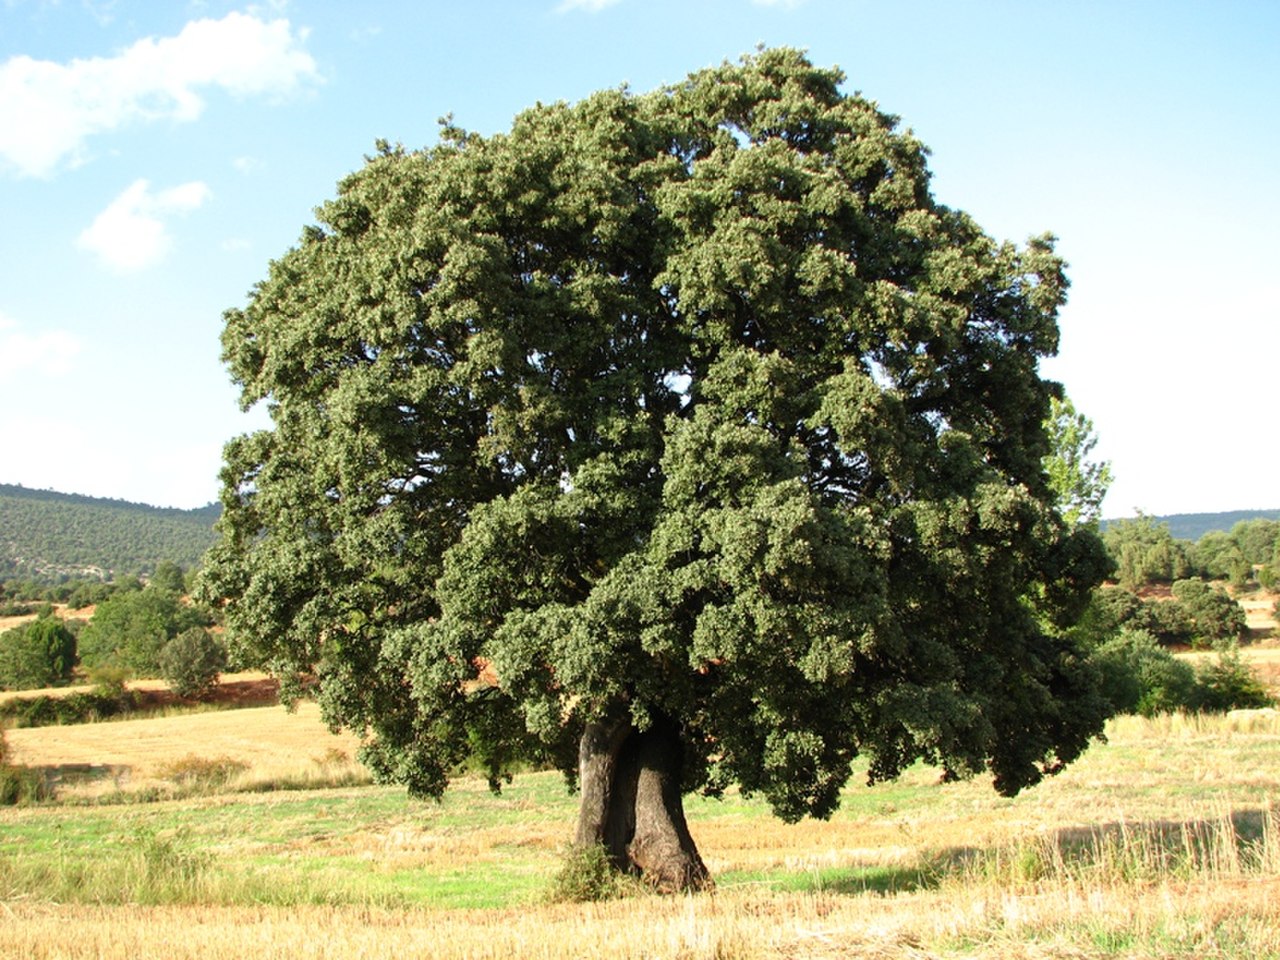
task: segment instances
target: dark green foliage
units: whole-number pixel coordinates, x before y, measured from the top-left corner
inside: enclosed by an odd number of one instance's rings
[[[1175,599],[1154,599],[1142,601],[1132,617],[1124,622],[1131,627],[1149,632],[1163,644],[1169,646],[1195,645],[1197,641],[1195,624],[1186,607]]]
[[[1203,666],[1197,673],[1197,708],[1211,712],[1223,712],[1234,709],[1264,708],[1274,706],[1276,701],[1269,693],[1266,686],[1243,659],[1237,649],[1233,647],[1221,651],[1213,661]]]
[[[185,629],[208,625],[209,617],[202,609],[184,604],[177,594],[160,588],[150,587],[145,589],[118,591],[98,606],[91,621],[81,632],[79,639],[80,658],[86,667],[117,666],[126,668],[138,676],[156,676],[159,670],[160,653],[167,642]]]
[[[46,687],[63,682],[69,678],[76,663],[76,638],[59,618],[46,614],[33,621],[0,634],[0,689],[16,690]]]
[[[200,699],[208,695],[217,686],[219,673],[225,670],[227,660],[225,648],[204,627],[192,627],[180,633],[164,645],[158,659],[160,674],[173,692],[182,697]]]
[[[1223,590],[1197,579],[1175,581],[1171,590],[1190,624],[1194,644],[1198,646],[1219,646],[1225,643],[1237,641],[1247,636],[1248,630],[1246,617],[1242,607]]]
[[[0,577],[32,577],[46,582],[64,575],[109,578],[114,574],[151,571],[163,560],[193,568],[214,539],[212,527],[218,512],[216,507],[197,510],[162,509],[134,503],[34,490],[0,483],[0,566]]]
[[[638,731],[673,731],[683,752],[683,788],[762,793],[783,818],[830,815],[859,753],[879,781],[923,758],[957,777],[990,769],[1001,792],[1013,793],[1079,756],[1109,711],[1084,650],[1067,632],[1109,564],[1093,531],[1064,522],[1042,464],[1050,449],[1044,425],[1059,387],[1038,378],[1039,359],[1055,352],[1066,278],[1049,236],[1020,247],[994,242],[967,215],[933,202],[922,145],[866,99],[840,92],[841,74],[816,68],[793,50],[768,50],[643,97],[616,90],[520,114],[509,133],[485,137],[446,127],[440,145],[417,153],[383,146],[337,193],[241,308],[226,313],[223,350],[245,405],[266,404],[273,426],[227,444],[219,542],[207,557],[201,590],[223,606],[227,633],[246,656],[292,675],[317,675],[326,718],[368,735],[365,757],[379,776],[436,796],[480,734],[503,764],[526,753],[530,737],[572,777],[585,725],[621,715]],[[476,675],[487,662],[501,681],[489,688]]]
[[[1103,691],[1117,713],[1138,713],[1149,716],[1159,713],[1193,708],[1198,702],[1196,673],[1189,664],[1179,660],[1147,631],[1133,628],[1122,628],[1110,639],[1099,646],[1092,658],[1103,678]]]
[[[1142,599],[1130,591],[1120,587],[1105,587],[1096,591],[1076,630],[1086,643],[1095,647],[1110,638],[1122,626],[1148,633],[1165,645],[1213,646],[1240,639],[1248,634],[1244,611],[1224,590],[1199,580],[1179,580],[1172,587],[1173,598]]]
[[[17,727],[34,727],[56,725],[70,725],[98,721],[131,713],[138,708],[138,698],[135,693],[121,689],[117,691],[98,690],[72,693],[62,696],[41,696],[8,699],[0,703],[0,722]]]

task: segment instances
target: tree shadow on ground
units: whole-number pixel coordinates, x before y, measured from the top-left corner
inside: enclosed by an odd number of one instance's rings
[[[1280,862],[1280,809],[1251,808],[1229,811],[1221,817],[1186,820],[1115,821],[1089,826],[1075,826],[1014,839],[1005,845],[949,847],[922,854],[916,863],[890,866],[831,866],[763,881],[771,887],[788,891],[855,896],[870,894],[888,895],[934,889],[948,882],[975,879],[1008,885],[1047,880],[1077,880],[1140,881],[1208,873],[1219,875],[1246,874]]]

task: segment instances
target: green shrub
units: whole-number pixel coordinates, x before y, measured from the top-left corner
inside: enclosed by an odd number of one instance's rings
[[[56,616],[42,616],[36,620],[5,632],[0,638],[0,688],[13,690],[42,688],[68,680],[76,661],[76,639],[69,629]]]
[[[1264,590],[1270,591],[1275,589],[1280,579],[1275,570],[1270,564],[1260,567],[1256,577],[1259,584]]]
[[[1195,706],[1197,684],[1195,672],[1191,666],[1177,659],[1149,632],[1141,629],[1125,627],[1097,648],[1092,659],[1102,675],[1102,691],[1118,713],[1139,713],[1145,716],[1191,708]]]
[[[0,723],[7,723],[17,727],[36,727],[62,724],[67,725],[91,722],[125,714],[137,709],[137,695],[124,690],[117,694],[96,690],[89,693],[74,693],[64,697],[53,697],[46,695],[11,699],[0,703]]]
[[[225,669],[227,660],[225,648],[203,627],[193,627],[181,633],[168,642],[160,651],[159,660],[160,675],[174,692],[185,698],[204,698],[217,686],[219,673]]]
[[[598,844],[587,846],[573,846],[568,850],[547,894],[547,899],[552,902],[582,903],[613,899],[623,895],[627,888],[627,878],[614,867],[604,847]]]
[[[1193,643],[1198,646],[1217,646],[1244,638],[1247,634],[1247,622],[1243,609],[1223,590],[1198,579],[1185,579],[1173,583],[1172,592],[1184,609],[1192,625]]]
[[[1220,651],[1214,662],[1203,665],[1197,672],[1197,708],[1209,712],[1224,712],[1234,709],[1248,709],[1275,706],[1275,700],[1269,693],[1267,688],[1241,656],[1238,649],[1233,646]]]

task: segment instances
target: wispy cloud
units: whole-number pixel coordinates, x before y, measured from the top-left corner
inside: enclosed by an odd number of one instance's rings
[[[580,10],[590,13],[596,13],[621,1],[619,0],[563,0],[556,8],[556,13],[565,13],[576,10]]]
[[[803,4],[807,0],[750,0],[754,5],[764,7],[771,7],[785,9],[793,9],[798,7]]]
[[[303,47],[307,35],[282,19],[265,21],[254,15],[234,12],[219,20],[205,19],[189,22],[176,37],[142,39],[114,57],[73,60],[65,64],[18,55],[0,64],[0,159],[22,176],[48,176],[64,166],[82,161],[88,138],[132,124],[164,120],[189,122],[199,118],[205,106],[201,91],[219,88],[237,97],[263,96],[284,97],[318,76],[316,64]]]
[[[144,269],[161,261],[173,245],[164,218],[185,213],[198,208],[212,196],[205,183],[197,181],[153,193],[147,180],[138,179],[108,205],[78,237],[77,245],[99,256],[105,263],[122,272],[132,272]]]
[[[8,380],[12,376],[23,371],[34,371],[47,376],[58,376],[68,373],[73,367],[75,358],[82,350],[82,344],[77,337],[64,331],[55,330],[34,334],[24,332],[16,321],[0,313],[0,381]]]

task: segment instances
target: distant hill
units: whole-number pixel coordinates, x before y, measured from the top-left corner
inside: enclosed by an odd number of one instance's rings
[[[56,579],[62,576],[109,578],[116,575],[150,573],[160,561],[170,560],[186,568],[194,567],[215,538],[212,527],[221,510],[217,503],[193,510],[162,508],[120,500],[99,498],[0,484],[0,579]]]
[[[1173,538],[1183,540],[1196,541],[1207,532],[1214,531],[1228,532],[1239,521],[1258,519],[1280,520],[1280,508],[1272,510],[1243,510],[1212,513],[1195,513],[1166,515],[1152,517],[1156,522],[1167,524]],[[1102,522],[1103,529],[1117,518],[1113,518]]]

